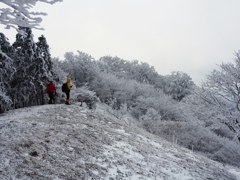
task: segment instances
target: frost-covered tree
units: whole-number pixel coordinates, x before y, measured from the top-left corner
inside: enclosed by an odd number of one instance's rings
[[[0,72],[1,77],[2,77],[7,80],[11,79],[14,71],[14,67],[12,67],[13,61],[11,58],[12,54],[14,53],[12,48],[8,40],[3,33],[0,33],[0,49],[1,57],[0,66],[1,74]],[[7,76],[9,79],[6,79]]]
[[[158,74],[155,70],[153,66],[151,66],[147,63],[145,62],[141,62],[141,63],[136,60],[132,62],[130,67],[131,69],[129,70],[130,74],[128,75],[132,76],[133,79],[141,83],[146,83],[154,85],[156,83],[156,79],[157,79],[159,75]]]
[[[12,102],[9,96],[9,91],[11,90],[10,81],[12,80],[15,70],[15,69],[13,66],[13,61],[11,57],[9,57],[13,54],[12,49],[8,40],[3,33],[0,33],[0,113],[3,112],[11,106]]]
[[[68,74],[59,66],[60,62],[59,58],[51,58],[51,60],[53,64],[53,69],[52,69],[54,73],[55,76],[58,77],[60,85],[59,87],[60,89],[60,87],[62,84],[62,83],[66,81],[66,78]],[[57,79],[54,80],[57,81]]]
[[[30,10],[35,6],[37,2],[41,2],[51,4],[53,4],[57,2],[61,2],[63,0],[0,0],[0,4],[2,5],[0,9],[0,23],[4,25],[8,29],[12,27],[13,28],[17,29],[18,26],[33,28],[40,29],[43,29],[38,27],[40,23],[42,20],[41,16],[45,16],[47,14],[43,12],[35,12]]]
[[[68,52],[64,54],[65,60],[63,61],[59,61],[57,62],[60,67],[66,72],[67,72],[70,78],[75,82],[77,87],[80,87],[84,85],[88,85],[93,81],[95,77],[97,72],[98,72],[98,68],[95,62],[94,58],[93,58],[89,55],[86,53],[79,51],[78,52],[76,55],[72,52]]]
[[[52,80],[57,84],[59,82],[59,78],[56,71],[55,71],[52,60],[51,61],[51,56],[49,48],[49,46],[45,37],[42,34],[42,36],[38,38],[38,42],[36,44],[36,51],[34,55],[34,60],[31,65],[30,67],[31,71],[31,75],[34,79],[34,84],[36,88],[35,96],[36,100],[38,100],[37,104],[44,104],[44,99],[45,87],[47,80],[51,79]]]
[[[240,118],[239,120],[240,114],[240,51],[235,53],[234,63],[223,63],[220,65],[218,70],[213,70],[206,78],[202,86],[202,93],[198,93],[200,97],[209,104],[218,109],[219,113],[224,116],[219,117],[219,121],[224,123],[234,132],[239,134],[240,130]]]
[[[109,104],[114,100],[116,91],[118,91],[119,86],[118,81],[119,83],[119,79],[114,75],[109,73],[102,72],[99,72],[95,78],[93,82],[94,90],[99,98],[100,98],[101,102],[103,102]]]
[[[36,44],[33,40],[32,32],[30,28],[23,27],[19,27],[20,30],[25,32],[16,34],[16,41],[12,44],[15,49],[16,53],[14,64],[16,68],[16,72],[13,79],[11,82],[12,91],[11,89],[11,95],[14,102],[14,108],[29,106],[31,105],[44,104],[44,95],[45,85],[49,77],[50,78],[58,82],[58,78],[55,74],[53,70],[53,65],[50,58],[49,47],[46,40],[44,36],[39,37],[39,40]]]
[[[238,142],[236,130],[235,129],[236,119],[238,119],[238,115],[237,111],[233,112],[231,107],[229,107],[225,106],[225,107],[216,105],[222,100],[218,99],[213,99],[210,92],[205,90],[206,89],[196,87],[193,94],[189,95],[188,97],[183,99],[180,108],[182,108],[186,111],[188,112],[188,116],[196,118],[200,121],[198,122],[213,132],[217,135]]]
[[[149,108],[153,109],[157,112],[160,119],[158,120],[165,120],[182,121],[186,118],[185,114],[178,106],[178,102],[176,102],[160,90],[156,90],[153,86],[145,84],[140,84],[137,91],[138,96],[136,97],[135,104],[134,108],[132,108],[132,111],[134,115],[137,119],[142,120],[141,117],[149,113]]]
[[[12,59],[10,58],[4,53],[0,50],[0,113],[4,112],[5,111],[11,106],[12,102],[9,96],[10,85],[10,81],[12,77],[14,69],[13,71],[12,66]]]
[[[10,48],[10,44],[7,38],[8,37],[4,37],[6,36],[2,33],[0,33],[0,47],[2,52],[5,53],[9,52]]]
[[[33,40],[33,37],[32,32],[30,28],[20,27],[19,26],[19,30],[24,31],[24,34],[20,33],[19,32],[16,36],[16,40],[13,44],[13,46],[16,50],[16,56],[14,61],[14,65],[16,68],[16,72],[12,81],[11,82],[12,91],[11,92],[11,97],[14,101],[14,108],[28,106],[30,105],[29,101],[31,101],[30,96],[34,91],[36,91],[34,84],[34,78],[32,77],[31,70],[32,64],[34,60],[34,55],[36,51],[36,46]]]
[[[106,56],[104,56],[100,58],[98,62],[98,65],[102,72],[103,71],[109,74],[109,73],[114,74],[118,77],[126,77],[127,69],[127,65],[128,67],[130,63],[127,61],[118,57]]]
[[[40,40],[36,43],[37,49],[36,47],[36,52],[34,56],[35,58],[34,62],[32,64],[32,68],[31,68],[35,73],[35,78],[40,82],[46,81],[49,77],[50,77],[57,82],[58,78],[54,73],[53,70],[53,63],[51,59],[51,55],[50,53],[49,46],[47,43],[46,39],[43,35],[37,39]]]
[[[104,56],[104,57],[99,58],[98,65],[101,70],[102,71],[116,75],[118,77],[120,77],[128,79],[132,79],[142,83],[156,84],[156,80],[159,76],[155,69],[147,63],[143,62],[140,63],[140,62],[136,60],[134,61],[127,61],[122,59],[118,57]]]
[[[195,85],[190,76],[185,73],[181,72],[172,72],[172,74],[170,75],[165,76],[165,80],[164,84],[163,89],[166,94],[171,95],[174,100],[180,101],[186,96],[192,93]]]
[[[59,81],[58,73],[54,69],[49,50],[49,46],[47,43],[46,39],[43,35],[37,39],[39,40],[36,44],[33,40],[33,35],[31,29],[26,27],[19,27],[19,31],[24,31],[24,33],[18,33],[16,36],[16,40],[12,46],[14,50],[12,56],[13,60],[13,66],[15,67],[16,71],[11,81],[11,87],[10,94],[15,108],[23,107],[27,106],[45,104],[45,95],[46,97],[45,88],[48,79],[54,80],[55,83],[58,83]]]
[[[205,82],[203,83],[203,87],[211,92],[212,97],[217,97],[223,99],[232,104],[234,104],[237,110],[240,111],[240,52],[236,52],[238,53],[235,53],[234,63],[223,63],[220,65],[218,70],[214,70],[208,75],[207,76]]]

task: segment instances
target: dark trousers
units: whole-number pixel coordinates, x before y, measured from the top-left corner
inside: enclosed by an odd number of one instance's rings
[[[66,96],[66,104],[69,104],[70,92],[71,91],[67,91],[65,92]]]
[[[54,94],[54,92],[50,92],[49,94],[48,92],[49,98],[49,102],[47,103],[51,104],[55,103]]]
[[[65,92],[66,94],[66,98],[69,99],[70,97],[70,91]]]

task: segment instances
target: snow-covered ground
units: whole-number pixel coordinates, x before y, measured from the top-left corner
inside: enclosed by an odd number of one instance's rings
[[[71,106],[61,105],[46,105],[20,109],[8,112],[0,117],[0,179],[25,179],[23,180],[32,179],[63,180],[94,179],[98,180],[103,179],[116,180],[120,179],[133,180],[188,180],[240,180],[240,169],[219,163],[202,156],[198,155],[191,151],[170,143],[165,140],[153,135],[122,120],[118,119],[99,106],[94,110],[89,110],[76,104]]]

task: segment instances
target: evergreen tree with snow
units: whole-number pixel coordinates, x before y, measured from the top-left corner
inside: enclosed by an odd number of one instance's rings
[[[51,59],[51,55],[50,53],[49,46],[45,37],[43,35],[37,39],[40,40],[36,43],[37,49],[36,47],[35,59],[31,66],[32,66],[31,69],[32,69],[34,74],[33,75],[35,80],[34,83],[38,90],[37,95],[41,100],[41,104],[45,103],[44,100],[44,90],[46,82],[50,79],[57,83],[59,82],[59,78],[56,71],[54,71],[54,67],[53,63]]]
[[[53,63],[51,59],[51,56],[48,43],[46,39],[43,35],[37,39],[40,40],[36,43],[37,49],[36,47],[35,59],[34,63],[32,65],[33,67],[31,68],[35,68],[35,78],[40,82],[45,82],[50,78],[55,81],[58,81],[59,78],[58,77],[54,71],[54,68]]]
[[[34,60],[34,56],[35,50],[36,48],[34,43],[33,38],[32,32],[30,28],[23,27],[19,27],[19,31],[25,32],[23,33],[18,33],[16,36],[16,40],[13,44],[14,49],[15,48],[17,56],[15,57],[14,61],[14,65],[16,68],[16,72],[13,79],[11,83],[12,88],[11,97],[14,101],[14,107],[17,108],[31,105],[30,101],[32,101],[32,99],[30,99],[30,94],[34,92],[36,90],[33,82],[34,80],[31,73],[31,65]]]
[[[12,102],[9,96],[9,92],[11,88],[10,86],[10,82],[12,78],[15,71],[14,67],[12,67],[13,63],[13,60],[8,56],[12,53],[10,44],[8,41],[8,40],[3,33],[0,33],[0,113],[5,111],[11,106]]]
[[[12,86],[12,99],[14,100],[14,104],[15,108],[28,106],[33,105],[42,104],[44,103],[43,92],[44,85],[42,81],[44,76],[46,76],[46,71],[49,70],[44,68],[45,61],[44,58],[40,58],[38,51],[40,51],[34,42],[32,32],[30,28],[23,27],[19,27],[19,31],[25,32],[16,34],[16,40],[13,44],[13,46],[16,50],[18,57],[15,59],[14,64],[16,67],[16,73],[13,80],[11,84]],[[44,71],[43,73],[42,68]]]

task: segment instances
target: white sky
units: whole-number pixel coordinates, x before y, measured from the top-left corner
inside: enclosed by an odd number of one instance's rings
[[[62,59],[65,52],[75,52],[78,50],[82,51],[90,55],[96,59],[106,55],[117,56],[126,60],[138,60],[142,62],[146,62],[155,67],[158,73],[162,75],[170,74],[173,71],[181,71],[190,75],[196,84],[213,70],[217,68],[216,64],[220,64],[223,62],[233,62],[234,52],[240,50],[240,38],[239,34],[240,30],[240,0],[86,0],[65,0],[61,3],[53,5],[37,4],[36,10],[48,13],[41,24],[45,31],[40,31],[34,30],[35,42],[42,33],[47,39],[47,41],[51,48],[52,57],[58,57]],[[13,42],[15,38],[16,30],[3,30],[4,34]],[[4,27],[0,25],[0,31]]]

